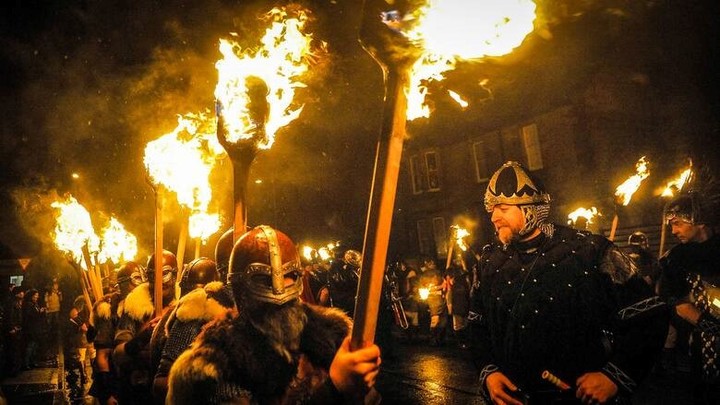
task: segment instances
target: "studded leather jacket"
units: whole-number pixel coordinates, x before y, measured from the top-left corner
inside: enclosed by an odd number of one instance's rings
[[[667,318],[664,305],[638,275],[634,264],[604,237],[556,225],[552,237],[543,234],[526,243],[515,243],[505,247],[498,244],[485,246],[480,261],[480,283],[473,295],[473,312],[479,316],[473,326],[475,360],[481,372],[481,384],[485,391],[485,377],[498,370],[519,387],[529,393],[553,390],[554,386],[540,377],[545,369],[572,386],[579,377],[588,372],[600,371],[612,379],[621,391],[630,392],[649,371],[656,355],[661,351],[667,329]]]

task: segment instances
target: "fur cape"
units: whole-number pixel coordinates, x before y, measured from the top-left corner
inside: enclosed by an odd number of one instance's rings
[[[170,372],[169,381],[168,403],[179,404],[213,403],[244,401],[260,403],[290,403],[303,402],[328,379],[327,373],[336,351],[351,328],[351,320],[345,313],[335,308],[320,307],[299,302],[301,314],[298,324],[288,328],[300,327],[299,342],[279,343],[255,327],[249,318],[243,314],[227,315],[225,319],[208,324],[189,349],[177,359]],[[283,329],[282,325],[273,325],[278,329]]]

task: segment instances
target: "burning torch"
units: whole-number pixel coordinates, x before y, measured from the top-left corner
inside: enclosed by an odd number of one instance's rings
[[[65,253],[69,262],[77,272],[81,282],[83,292],[83,296],[88,310],[92,309],[91,299],[88,291],[91,285],[87,272],[90,268],[84,269],[82,267],[84,257],[83,250],[87,240],[94,232],[89,213],[73,196],[67,195],[64,201],[55,201],[50,206],[59,210],[56,216],[56,224],[53,233],[53,238],[55,246],[61,251]]]
[[[362,266],[354,311],[351,347],[355,349],[372,344],[375,332],[398,179],[407,120],[430,115],[424,100],[428,88],[423,84],[430,80],[442,80],[443,72],[453,69],[457,58],[477,58],[489,55],[500,56],[518,46],[533,27],[535,4],[528,0],[513,2],[498,2],[482,12],[468,13],[467,5],[460,1],[448,2],[442,8],[435,4],[427,4],[415,10],[397,10],[393,0],[366,0],[363,5],[363,18],[361,23],[360,40],[363,47],[382,68],[385,90],[382,127],[377,144],[372,184],[365,230]],[[474,16],[482,16],[483,21],[467,21]],[[509,4],[512,10],[502,9]],[[481,48],[471,49],[474,45]]]
[[[602,214],[598,211],[596,207],[593,206],[589,209],[581,207],[568,214],[568,224],[577,227],[581,229],[588,229],[589,225],[593,223],[593,219],[597,216],[602,216]]]
[[[637,190],[644,179],[648,177],[650,173],[648,167],[648,162],[643,155],[636,164],[636,173],[630,176],[629,178],[616,188],[615,195],[615,214],[612,223],[610,233],[608,239],[613,242],[618,223],[618,208],[621,206],[626,206],[630,203],[632,196]]]
[[[666,187],[662,190],[661,197],[671,198],[676,194],[674,193],[681,191],[692,175],[692,161],[689,161],[689,166],[676,178],[668,182]],[[663,209],[661,221],[661,237],[658,255],[658,257],[662,257],[666,241],[667,225],[665,222],[665,214]]]
[[[266,14],[266,19],[270,24],[261,41],[262,46],[254,50],[244,50],[234,41],[222,39],[219,48],[224,57],[216,63],[218,82],[215,89],[216,111],[218,118],[217,138],[232,161],[234,186],[234,222],[233,241],[245,232],[247,220],[246,193],[250,167],[259,149],[269,149],[274,141],[276,131],[296,119],[303,108],[292,106],[296,88],[305,86],[296,79],[308,70],[308,57],[311,52],[312,36],[302,31],[308,19],[306,11],[296,6],[293,10],[274,8]]]

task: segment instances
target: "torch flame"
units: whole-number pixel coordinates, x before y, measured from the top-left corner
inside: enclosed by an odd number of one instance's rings
[[[112,261],[114,263],[120,263],[129,260],[134,260],[137,255],[138,250],[137,243],[137,238],[131,233],[127,232],[124,226],[116,218],[111,217],[108,226],[103,229],[102,234],[102,248],[99,254],[99,261],[102,262]]]
[[[601,216],[602,214],[598,212],[597,208],[593,206],[589,209],[582,207],[579,208],[569,214],[568,213],[568,218],[572,223],[576,223],[579,217],[582,217],[586,219],[588,224],[592,224],[594,216]]]
[[[311,247],[306,245],[302,247],[302,254],[305,259],[309,261],[313,260],[313,256],[316,251]]]
[[[163,185],[177,194],[178,203],[194,211],[205,212],[211,199],[212,194],[208,179],[216,160],[218,151],[208,140],[207,132],[215,129],[214,124],[204,115],[187,114],[178,116],[178,125],[172,132],[148,143],[145,149],[144,163],[152,180]]]
[[[663,197],[673,197],[674,193],[682,189],[692,175],[692,163],[690,163],[690,167],[684,170],[677,178],[672,180],[667,183],[667,185],[660,195]]]
[[[69,194],[64,201],[56,201],[51,203],[51,207],[59,209],[55,225],[53,239],[57,248],[71,256],[74,261],[87,270],[87,266],[83,258],[83,254],[82,250],[86,243],[92,238],[98,239],[93,228],[89,212]]]
[[[455,239],[456,246],[458,246],[462,251],[466,251],[468,248],[468,246],[464,239],[470,235],[470,234],[467,230],[463,228],[458,225],[454,225],[452,226]]]
[[[627,206],[631,200],[632,195],[636,192],[643,180],[649,176],[648,162],[643,155],[636,164],[636,174],[631,176],[616,189],[615,195],[622,206]]]
[[[296,88],[306,86],[295,79],[308,71],[308,59],[311,49],[312,35],[302,32],[308,19],[307,14],[302,10],[297,10],[297,16],[290,18],[285,9],[275,8],[266,14],[272,22],[262,39],[260,48],[253,50],[243,50],[239,44],[230,40],[220,39],[220,48],[223,58],[216,63],[219,77],[215,90],[215,96],[222,108],[222,113],[228,133],[227,140],[234,143],[241,139],[251,139],[259,126],[264,126],[264,138],[256,141],[259,149],[267,149],[272,146],[276,131],[296,119],[302,111],[302,106],[293,109],[292,104]],[[248,79],[261,79],[267,87],[266,101],[270,105],[264,123],[255,122],[251,115],[248,88]]]
[[[203,244],[207,242],[208,239],[220,229],[221,222],[218,214],[210,214],[203,212],[196,212],[191,215],[190,214],[188,232],[191,238],[199,238]]]
[[[430,111],[424,101],[428,91],[426,84],[429,80],[442,80],[445,72],[454,69],[458,59],[472,59],[490,56],[500,56],[508,53],[521,44],[527,35],[533,31],[536,5],[532,0],[479,0],[474,2],[470,10],[467,0],[427,0],[427,4],[417,10],[409,20],[414,22],[410,28],[401,32],[422,50],[422,54],[412,68],[409,87],[407,91],[407,119],[412,120],[421,117],[429,117]]]

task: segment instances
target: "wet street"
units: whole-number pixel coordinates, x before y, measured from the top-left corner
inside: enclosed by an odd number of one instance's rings
[[[468,351],[461,349],[450,339],[446,344],[440,347],[433,347],[423,342],[413,344],[401,343],[396,344],[394,352],[389,357],[384,355],[381,373],[378,378],[377,387],[382,396],[382,403],[395,405],[402,404],[487,404],[478,393],[477,374]],[[691,403],[689,388],[690,382],[685,365],[662,371],[658,368],[641,384],[632,400],[633,405],[682,405]]]
[[[439,347],[432,347],[423,343],[413,345],[405,344],[397,344],[396,355],[390,357],[384,356],[381,374],[378,378],[377,387],[383,398],[383,403],[392,404],[486,404],[477,393],[478,386],[476,373],[467,351],[459,349],[453,344],[449,344]]]

